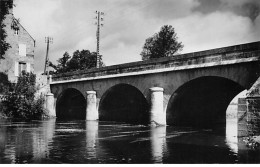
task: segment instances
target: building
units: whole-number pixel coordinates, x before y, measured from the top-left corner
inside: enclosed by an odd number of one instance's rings
[[[5,72],[8,76],[9,81],[13,82],[13,83],[17,82],[17,79],[19,75],[22,71],[30,72],[34,72],[34,59],[35,45],[35,41],[32,37],[26,30],[13,15],[13,11],[11,8],[10,11],[6,16],[4,23],[7,26],[3,28],[5,29],[7,35],[6,39],[5,39],[7,43],[9,43],[11,47],[7,50],[4,56],[4,59],[0,59],[0,72]]]

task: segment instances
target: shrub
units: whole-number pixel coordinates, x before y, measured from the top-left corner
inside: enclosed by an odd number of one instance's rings
[[[8,117],[15,119],[22,119],[26,120],[39,119],[44,115],[44,110],[43,106],[44,102],[44,98],[43,96],[35,97],[35,94],[37,90],[35,84],[35,78],[36,78],[35,74],[31,73],[27,73],[23,71],[19,77],[17,83],[13,85],[10,87],[10,91],[5,94],[5,98],[2,102],[4,106],[2,106],[4,114]]]
[[[10,85],[10,82],[8,80],[8,76],[4,73],[0,72],[0,94],[4,94],[8,89]]]
[[[3,117],[4,117],[3,110],[3,106],[2,102],[4,98],[4,94],[7,92],[8,92],[10,86],[10,82],[8,81],[8,77],[5,73],[1,72],[0,73],[0,118]]]

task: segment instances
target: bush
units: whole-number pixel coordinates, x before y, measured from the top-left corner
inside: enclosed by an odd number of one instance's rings
[[[7,91],[10,86],[10,82],[8,80],[8,76],[4,73],[0,72],[0,94],[3,94]]]
[[[3,110],[3,106],[2,102],[4,98],[4,94],[7,92],[8,92],[10,85],[11,85],[9,81],[8,82],[8,77],[5,73],[1,72],[0,73],[0,118],[3,117],[4,117]]]
[[[26,120],[39,119],[44,115],[44,107],[43,109],[44,102],[44,98],[43,96],[35,97],[35,94],[37,90],[35,84],[35,78],[36,78],[35,74],[31,73],[27,73],[23,71],[21,75],[18,78],[18,79],[17,83],[11,86],[10,87],[10,91],[5,94],[5,97],[2,102],[2,109],[4,114],[8,117],[15,119],[22,119]]]

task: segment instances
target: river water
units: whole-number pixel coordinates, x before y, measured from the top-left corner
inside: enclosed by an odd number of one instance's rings
[[[0,120],[0,163],[96,163],[169,163],[183,163],[187,164],[192,163],[260,163],[260,151],[250,150],[243,144],[242,140],[237,138],[236,133],[236,121],[229,121],[227,124],[227,133],[223,135],[208,129],[179,128],[170,126],[162,127],[153,127],[112,122],[84,121],[59,121],[55,119],[50,120],[27,122],[13,122],[5,120]]]

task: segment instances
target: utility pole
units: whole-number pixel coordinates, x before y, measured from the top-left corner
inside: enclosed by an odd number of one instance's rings
[[[103,15],[104,17],[104,12],[96,11],[97,16],[96,17],[95,19],[98,21],[95,23],[97,26],[96,39],[97,37],[97,48],[96,55],[97,53],[96,58],[96,67],[99,68],[100,66],[100,60],[99,49],[100,33],[100,26],[103,26],[102,21],[104,20]]]
[[[45,75],[47,71],[47,84],[49,84],[49,54],[48,56],[49,50],[49,44],[51,43],[52,45],[53,41],[53,38],[49,37],[45,37],[45,43],[47,43],[47,45],[46,57],[45,64],[44,73]]]

